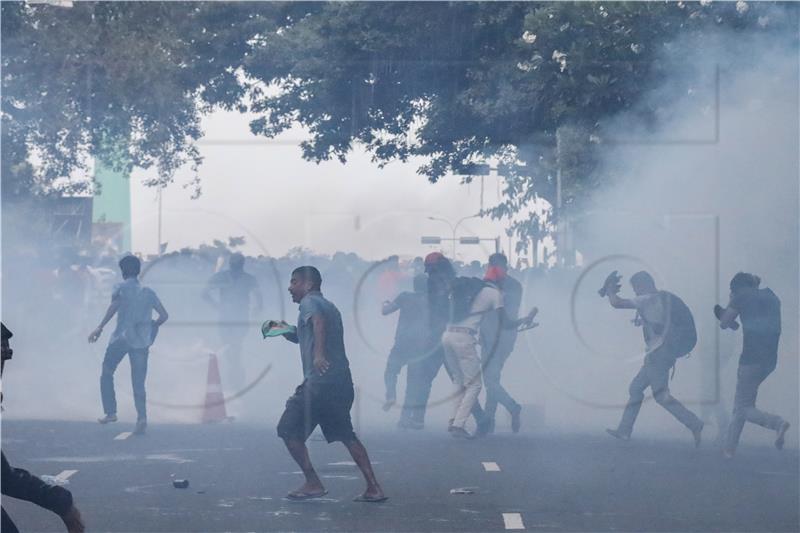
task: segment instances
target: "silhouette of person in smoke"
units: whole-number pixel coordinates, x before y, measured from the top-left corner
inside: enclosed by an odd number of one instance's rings
[[[486,388],[486,402],[484,408],[489,433],[494,431],[496,410],[498,403],[507,409],[511,416],[512,432],[519,432],[521,424],[521,407],[501,384],[501,378],[503,367],[514,349],[518,333],[516,328],[502,328],[500,324],[500,312],[486,314],[481,323],[480,335],[481,354],[484,384]],[[496,252],[489,257],[489,269],[483,279],[494,284],[501,290],[505,312],[510,320],[517,320],[522,298],[522,285],[508,274],[508,264],[506,256]]]
[[[676,358],[686,354],[675,352],[666,340],[670,331],[671,309],[674,305],[669,305],[668,293],[658,290],[651,275],[643,270],[631,276],[630,282],[636,295],[632,300],[619,297],[619,279],[614,272],[607,278],[602,290],[608,298],[610,305],[616,309],[635,309],[637,313],[636,324],[642,326],[647,351],[643,365],[629,386],[630,397],[618,427],[606,430],[610,435],[623,440],[629,439],[642,404],[646,388],[650,387],[656,402],[664,408],[692,432],[696,446],[700,445],[703,422],[692,412],[671,395],[668,387],[670,370],[674,367]]]
[[[755,407],[759,386],[777,367],[777,352],[781,331],[781,302],[770,288],[759,288],[760,278],[752,274],[739,272],[733,277],[730,283],[731,296],[727,307],[715,309],[722,329],[739,329],[735,319],[741,316],[743,335],[743,346],[737,374],[737,381],[732,418],[723,452],[728,459],[734,456],[745,422],[751,422],[776,432],[775,446],[779,449],[783,449],[786,432],[791,425],[779,416],[761,411]]]
[[[391,408],[396,403],[396,390],[397,380],[402,367],[415,357],[420,357],[424,354],[427,343],[428,312],[426,295],[427,277],[421,273],[413,278],[413,292],[403,291],[394,300],[383,302],[382,313],[385,316],[399,311],[394,344],[387,359],[384,375],[384,380],[386,391],[384,410]],[[408,418],[408,412],[404,408],[402,417]]]
[[[237,389],[245,385],[245,372],[242,359],[243,345],[249,329],[251,305],[257,314],[263,307],[262,295],[256,278],[244,271],[245,257],[239,253],[233,253],[229,259],[229,269],[215,273],[209,280],[202,294],[203,298],[219,311],[219,333],[224,346],[223,350],[224,370],[228,378],[229,385]],[[212,292],[219,292],[216,299],[212,296]]]

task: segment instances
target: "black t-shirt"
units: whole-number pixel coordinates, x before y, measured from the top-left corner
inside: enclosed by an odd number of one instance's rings
[[[429,277],[428,286],[429,334],[429,338],[432,344],[438,344],[446,328],[450,318],[450,309],[449,286],[447,281],[439,278]]]
[[[771,368],[775,367],[777,360],[777,350],[781,329],[781,320],[780,301],[771,289],[767,288],[761,289],[747,288],[740,291],[731,298],[730,306],[740,313],[743,331],[743,348],[739,364],[746,365],[757,364]]]
[[[395,339],[395,346],[402,349],[421,350],[425,348],[427,342],[429,322],[428,317],[428,304],[425,292],[401,292],[393,302],[399,307],[399,314]]]

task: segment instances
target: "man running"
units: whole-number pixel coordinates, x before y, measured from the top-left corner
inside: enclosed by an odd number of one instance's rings
[[[668,342],[670,331],[677,331],[678,324],[674,323],[672,311],[678,307],[677,297],[656,288],[655,281],[649,273],[641,270],[631,277],[630,282],[636,295],[632,300],[619,297],[619,277],[613,272],[606,280],[601,295],[607,296],[611,306],[616,309],[635,309],[637,313],[636,324],[642,326],[646,349],[644,364],[629,386],[629,400],[617,429],[606,429],[610,435],[623,440],[630,439],[634,424],[640,410],[646,388],[650,387],[656,402],[668,411],[692,432],[696,446],[700,446],[703,422],[671,395],[668,387],[670,371],[673,367],[677,358],[687,353],[677,353],[672,343]]]
[[[399,427],[406,429],[420,430],[424,428],[424,420],[433,382],[443,364],[451,380],[454,372],[445,362],[445,354],[442,342],[442,336],[446,329],[450,315],[450,293],[452,284],[457,275],[451,263],[441,252],[432,252],[424,258],[424,268],[427,275],[427,312],[428,324],[426,331],[427,335],[424,352],[410,362],[407,369],[407,386],[404,407],[404,413],[399,422]],[[487,425],[483,411],[478,402],[473,402],[472,413],[481,435],[486,434]]]
[[[278,435],[283,439],[288,450],[305,475],[305,484],[287,495],[289,500],[306,500],[324,496],[327,492],[312,465],[305,442],[318,424],[328,443],[339,441],[343,443],[362,473],[367,484],[366,490],[354,501],[367,502],[381,502],[387,499],[375,477],[366,449],[354,433],[350,413],[354,397],[354,389],[343,339],[343,326],[340,313],[334,304],[324,298],[321,292],[322,277],[314,266],[302,266],[292,272],[289,289],[293,302],[300,304],[296,332],[284,334],[287,340],[299,344],[304,380],[287,402],[277,428]]]
[[[396,387],[399,374],[403,366],[407,365],[413,358],[421,358],[425,353],[427,345],[427,327],[428,327],[426,290],[427,286],[427,277],[423,274],[417,274],[413,280],[413,292],[403,291],[394,300],[384,302],[381,313],[385,316],[399,311],[394,344],[389,354],[384,374],[384,379],[386,391],[385,396],[384,411],[389,409],[396,403]],[[404,406],[401,418],[405,421],[410,419],[410,406]]]
[[[521,426],[521,405],[515,401],[501,383],[502,370],[507,360],[513,351],[517,336],[517,329],[504,329],[500,327],[500,313],[489,313],[481,323],[480,334],[481,355],[484,382],[486,389],[486,400],[484,411],[489,433],[494,432],[496,410],[499,402],[510,413],[512,432],[518,433]],[[522,296],[522,285],[515,279],[508,275],[508,264],[506,256],[500,252],[489,256],[489,268],[484,276],[484,280],[497,286],[501,292],[506,313],[510,319],[515,320],[519,312]]]
[[[755,407],[759,385],[775,370],[777,363],[777,351],[781,330],[781,302],[770,288],[759,288],[760,280],[756,275],[740,272],[733,277],[730,283],[731,298],[728,305],[724,310],[718,306],[715,310],[722,329],[739,329],[735,319],[741,316],[743,333],[743,347],[739,362],[732,420],[723,452],[726,458],[732,458],[735,453],[744,424],[748,421],[776,432],[775,446],[780,450],[784,447],[785,434],[791,425],[779,416],[761,411]]]
[[[145,433],[147,425],[145,381],[147,372],[149,348],[154,340],[159,327],[168,320],[168,313],[153,290],[140,284],[138,277],[141,270],[141,261],[133,255],[127,255],[118,262],[124,281],[116,285],[113,290],[110,304],[100,324],[89,336],[89,343],[95,343],[102,334],[103,329],[116,313],[117,325],[110,338],[104,357],[100,382],[102,402],[105,416],[97,420],[101,425],[117,421],[117,408],[113,377],[117,367],[125,356],[129,356],[131,368],[131,376],[134,400],[137,413],[137,421],[134,434],[141,435]],[[157,321],[151,320],[154,309],[158,315]]]
[[[501,329],[515,329],[523,324],[531,325],[537,311],[535,307],[526,317],[518,319],[510,319],[505,311],[502,295],[497,285],[483,281],[477,278],[462,278],[453,279],[450,289],[451,314],[450,320],[442,337],[446,363],[456,388],[453,414],[448,430],[454,438],[473,438],[465,428],[466,421],[476,405],[482,387],[481,376],[481,362],[477,348],[480,325],[489,312],[498,312]],[[490,267],[487,276],[490,280],[499,278],[498,267]],[[485,415],[479,423],[477,433],[480,434],[486,431]]]

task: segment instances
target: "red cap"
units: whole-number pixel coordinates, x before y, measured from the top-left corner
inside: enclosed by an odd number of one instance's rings
[[[427,255],[424,260],[424,265],[430,265],[438,263],[445,259],[444,255],[439,252],[432,252]]]
[[[492,265],[494,266],[489,266],[484,276],[484,280],[494,282],[502,280],[506,277],[506,270],[500,266]]]

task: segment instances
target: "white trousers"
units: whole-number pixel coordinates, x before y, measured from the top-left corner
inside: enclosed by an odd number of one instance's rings
[[[480,393],[482,387],[481,372],[481,363],[477,348],[477,340],[475,336],[465,332],[445,331],[442,338],[446,363],[456,388],[454,395],[453,426],[463,428]]]

